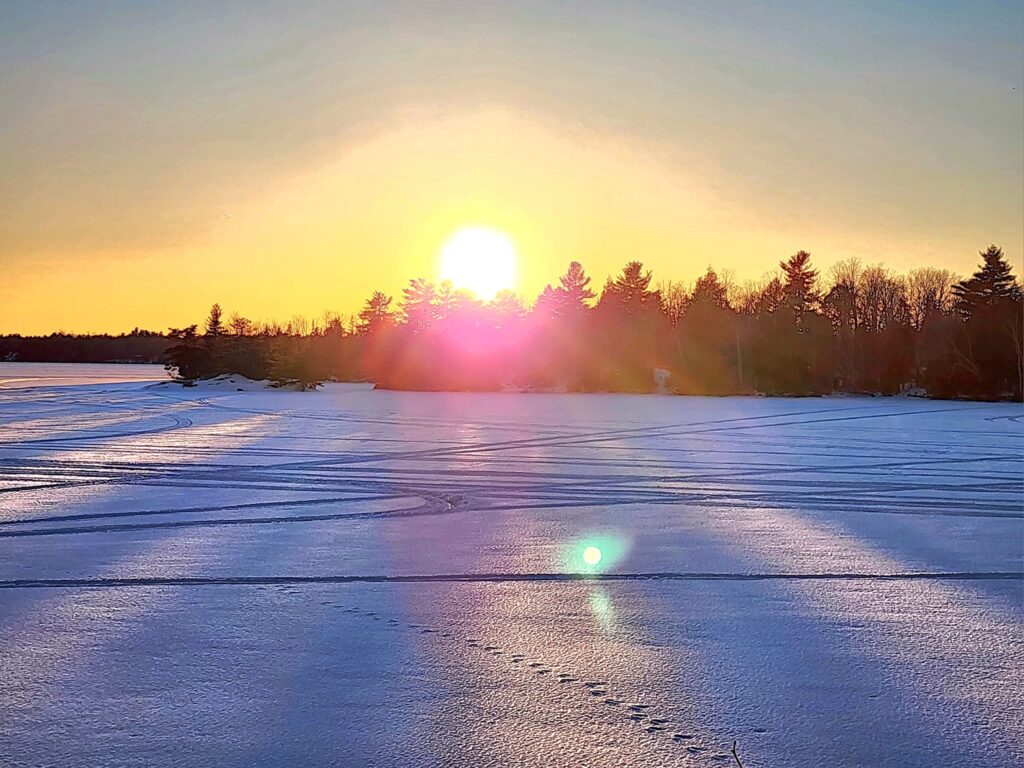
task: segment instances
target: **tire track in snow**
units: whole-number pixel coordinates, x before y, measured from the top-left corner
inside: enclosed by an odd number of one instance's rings
[[[333,461],[296,462],[272,466],[276,468],[320,466],[346,464],[356,464],[403,459],[462,456],[525,447],[559,448],[597,444],[648,437],[667,437],[701,435],[726,431],[808,425],[869,419],[932,414],[968,410],[963,408],[918,409],[913,411],[839,416],[830,418],[768,423],[738,424],[733,422],[747,422],[850,410],[863,411],[861,407],[856,408],[811,410],[791,413],[732,418],[674,425],[645,427],[591,433],[587,436],[570,438],[529,438],[472,445],[455,448],[430,449],[404,452],[397,452],[369,457],[350,457]],[[708,426],[702,429],[679,429],[679,427]]]
[[[70,588],[138,588],[168,586],[233,586],[327,584],[448,583],[575,582],[738,581],[825,581],[831,582],[898,581],[932,581],[1023,580],[1024,574],[1017,572],[966,572],[820,573],[737,573],[691,572],[609,573],[597,574],[569,572],[396,575],[332,575],[230,576],[89,578],[81,579],[17,579],[0,581],[0,589]]]

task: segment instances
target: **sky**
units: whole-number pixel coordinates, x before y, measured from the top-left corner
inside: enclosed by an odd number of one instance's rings
[[[807,249],[824,275],[837,260],[854,257],[901,272],[928,265],[970,274],[982,249],[997,242],[1020,271],[1024,239],[1024,2],[864,2],[451,2],[61,2],[0,0],[0,332],[117,332],[139,327],[161,330],[202,321],[211,302],[259,321],[355,312],[374,289],[398,296],[410,277],[438,278],[441,245],[463,226],[491,227],[508,235],[519,253],[515,290],[530,300],[577,259],[600,284],[629,260],[640,259],[661,279],[691,281],[712,265],[741,281],[759,278],[796,250]]]

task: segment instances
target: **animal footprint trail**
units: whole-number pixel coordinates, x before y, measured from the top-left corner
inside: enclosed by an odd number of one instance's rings
[[[509,664],[535,674],[552,680],[561,685],[578,683],[583,691],[607,706],[618,707],[624,705],[625,699],[609,695],[609,683],[604,680],[583,680],[571,673],[563,671],[552,674],[552,665],[548,665],[542,660],[529,660],[526,655],[519,653],[504,653],[500,646],[485,643],[477,638],[467,638],[467,645],[486,651],[496,658],[502,655]],[[644,703],[630,703],[623,708],[627,720],[642,725],[645,734],[656,736],[669,731],[671,721],[664,717],[650,716],[649,712],[651,705]],[[675,744],[689,743],[697,737],[690,734],[675,734],[670,736]],[[698,754],[708,751],[706,747],[691,745],[696,749],[690,754]]]
[[[383,625],[389,629],[417,631],[419,635],[440,640],[454,641],[467,647],[485,652],[497,661],[507,662],[510,668],[533,673],[535,680],[549,680],[561,685],[579,684],[581,692],[588,693],[592,701],[611,707],[621,707],[625,720],[641,727],[644,734],[653,737],[667,737],[692,757],[705,756],[713,762],[720,763],[730,756],[719,753],[706,755],[711,749],[698,743],[696,735],[688,732],[671,732],[671,719],[651,714],[652,705],[641,702],[627,703],[627,699],[609,694],[610,686],[606,680],[586,680],[572,673],[563,671],[554,672],[556,665],[547,664],[544,660],[530,659],[525,653],[511,652],[499,645],[486,642],[481,638],[469,636],[457,637],[449,632],[441,632],[435,628],[416,623],[403,623],[393,618],[388,618]],[[383,617],[378,612],[352,607],[340,607],[341,612],[358,614],[377,621],[382,621]]]

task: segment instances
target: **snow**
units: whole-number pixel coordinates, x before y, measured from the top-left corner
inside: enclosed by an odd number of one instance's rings
[[[151,386],[167,377],[158,366],[0,366],[0,765],[654,766],[729,765],[734,738],[745,766],[1016,766],[1024,762],[1023,411],[1020,405],[939,402],[904,398],[699,398],[604,395],[409,393],[330,384],[315,393]],[[588,546],[602,551],[596,565],[583,559]]]
[[[268,380],[254,380],[239,374],[224,374],[208,379],[198,380],[188,387],[204,391],[248,392],[264,390],[272,388],[272,382]],[[151,388],[167,391],[175,391],[184,388],[184,384],[174,381],[163,381],[152,385]]]

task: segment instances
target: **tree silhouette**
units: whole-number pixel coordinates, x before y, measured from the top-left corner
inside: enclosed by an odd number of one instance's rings
[[[691,299],[691,305],[704,305],[726,309],[730,307],[726,287],[713,268],[708,267],[707,272],[696,281]]]
[[[1012,268],[1005,258],[1001,248],[991,244],[986,251],[980,252],[982,263],[979,269],[968,279],[957,283],[953,288],[957,309],[960,313],[969,318],[979,307],[995,305],[1003,301],[1013,301],[1021,298],[1021,288],[1012,274]]]
[[[359,322],[357,326],[358,333],[364,335],[370,335],[382,332],[385,328],[390,328],[394,323],[395,317],[390,308],[393,299],[380,291],[375,291],[366,302],[358,315]]]
[[[953,288],[957,311],[964,320],[951,345],[952,369],[967,381],[955,381],[962,387],[972,387],[989,397],[997,397],[1009,390],[1019,397],[1024,387],[1024,347],[1022,343],[1022,290],[1000,248],[993,245],[981,253],[982,261],[980,267],[971,277],[956,284]]]
[[[801,324],[805,314],[813,309],[821,297],[815,289],[815,285],[818,273],[809,267],[810,255],[807,251],[801,250],[779,265],[785,275],[784,290],[795,316],[797,324]]]
[[[197,325],[193,325],[178,329],[171,328],[167,336],[177,341],[166,352],[166,360],[165,368],[174,376],[176,380],[188,386],[193,385],[197,379],[211,375],[211,356],[208,349],[201,341],[197,334]]]
[[[219,303],[214,303],[211,307],[208,317],[206,321],[205,334],[207,337],[214,338],[220,337],[224,332],[224,326],[222,320],[222,310]]]
[[[652,278],[652,272],[644,270],[642,262],[636,261],[631,261],[624,266],[620,275],[606,285],[601,298],[602,302],[614,302],[623,311],[628,314],[635,314],[647,309],[660,308],[660,296],[657,291],[649,288]]]
[[[228,326],[232,334],[237,337],[242,337],[252,335],[255,327],[253,322],[235,312],[230,318]]]
[[[510,290],[502,290],[497,293],[489,305],[490,310],[494,314],[496,323],[500,326],[505,326],[512,322],[522,320],[526,315],[526,309],[522,301],[517,294]]]
[[[236,314],[226,324],[220,304],[213,304],[200,333],[195,325],[171,329],[166,335],[135,329],[130,334],[81,336],[59,333],[38,337],[0,336],[0,359],[38,361],[160,361],[183,384],[231,372],[305,388],[322,379],[373,380],[378,386],[407,389],[500,389],[650,392],[655,368],[670,368],[673,388],[680,393],[808,395],[837,391],[892,394],[904,390],[938,397],[1021,398],[1024,391],[1024,358],[1021,286],[1001,248],[993,245],[981,253],[979,268],[959,282],[948,271],[923,266],[902,277],[880,265],[864,266],[854,259],[836,263],[822,286],[805,250],[779,263],[780,271],[741,288],[710,266],[691,289],[670,280],[652,289],[652,273],[634,259],[606,281],[595,306],[590,277],[579,262],[571,262],[554,287],[547,285],[531,308],[507,290],[486,304],[446,283],[437,286],[421,278],[411,280],[402,293],[399,313],[385,293],[374,292],[350,322],[330,311],[314,322],[297,315],[286,323],[255,323]]]
[[[573,261],[569,265],[565,274],[559,278],[559,287],[556,291],[558,303],[561,305],[560,310],[562,314],[576,314],[586,311],[589,307],[589,302],[595,298],[595,294],[589,287],[591,280],[579,262]]]
[[[403,291],[402,317],[407,327],[414,333],[422,333],[431,326],[435,319],[437,299],[437,292],[433,284],[421,278],[416,278],[411,280],[409,284]]]

